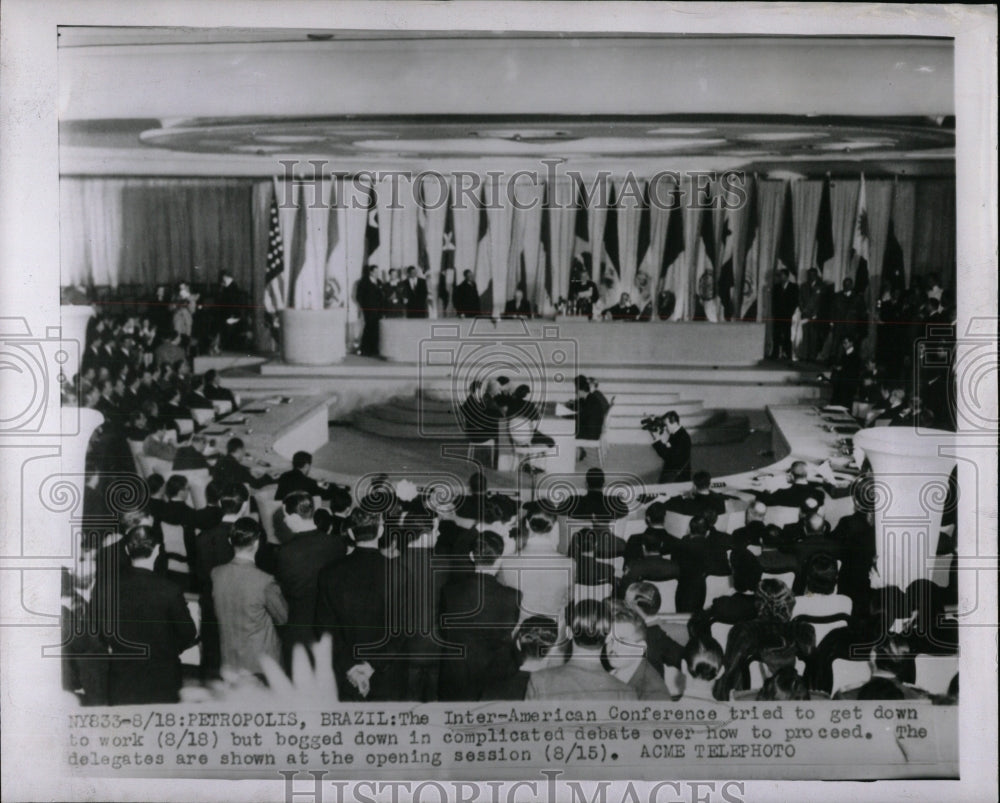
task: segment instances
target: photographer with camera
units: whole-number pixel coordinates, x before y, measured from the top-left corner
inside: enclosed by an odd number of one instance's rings
[[[654,438],[652,446],[663,462],[657,483],[671,483],[691,480],[691,438],[680,422],[679,415],[674,411],[670,411],[659,417],[648,417],[642,420],[642,428],[648,431]]]

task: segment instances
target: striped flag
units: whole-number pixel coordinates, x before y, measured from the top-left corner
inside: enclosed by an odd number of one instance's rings
[[[274,316],[277,312],[285,307],[286,289],[284,270],[283,243],[279,219],[278,207],[276,197],[272,196],[270,208],[268,246],[266,261],[264,305],[266,313],[270,316]]]

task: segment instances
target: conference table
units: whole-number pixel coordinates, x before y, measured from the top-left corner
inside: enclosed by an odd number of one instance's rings
[[[235,436],[243,440],[246,450],[245,464],[256,474],[268,473],[275,475],[290,469],[292,456],[298,451],[313,452],[329,441],[329,406],[331,399],[327,394],[298,396],[277,396],[248,400],[237,410],[220,418],[202,430],[202,434],[216,441],[216,448],[224,454],[226,442]],[[313,474],[316,478],[342,483],[349,482],[352,477],[316,468]]]

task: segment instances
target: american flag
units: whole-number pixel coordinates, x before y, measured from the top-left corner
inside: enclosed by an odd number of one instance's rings
[[[268,246],[265,279],[266,286],[264,298],[265,311],[272,316],[285,306],[285,288],[283,243],[280,226],[278,207],[276,197],[272,197],[270,209]]]

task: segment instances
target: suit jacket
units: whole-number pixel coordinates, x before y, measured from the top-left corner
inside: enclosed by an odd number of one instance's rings
[[[212,470],[213,479],[221,483],[241,483],[256,489],[261,488],[274,482],[273,478],[266,474],[255,478],[250,469],[229,455],[221,455]]]
[[[402,694],[401,667],[398,657],[398,633],[390,632],[388,611],[390,567],[387,560],[378,550],[368,547],[358,547],[351,555],[326,567],[319,573],[317,593],[316,628],[318,632],[330,632],[333,637],[333,664],[342,701],[359,701],[363,699],[347,679],[347,671],[356,664],[368,662],[375,671],[370,681],[369,701],[399,700]]]
[[[516,317],[518,316],[531,317],[532,313],[532,307],[530,302],[525,297],[519,305],[512,299],[508,300],[505,305],[504,314],[505,317]]]
[[[235,405],[235,398],[232,392],[227,389],[220,386],[206,385],[204,390],[204,394],[210,401],[228,401]]]
[[[799,289],[797,284],[790,281],[785,287],[779,283],[774,285],[773,298],[773,312],[775,320],[784,321],[790,321],[795,311],[799,304]]]
[[[750,521],[744,526],[733,531],[732,535],[733,549],[741,548],[752,545],[755,546],[762,546],[766,531],[766,525],[761,521]]]
[[[474,316],[479,315],[481,311],[481,301],[478,289],[474,283],[468,283],[464,281],[456,285],[454,292],[454,304],[455,310],[457,315]]]
[[[228,563],[234,558],[234,552],[228,537],[233,522],[220,521],[218,524],[201,532],[195,540],[195,554],[193,564],[195,574],[202,597],[203,603],[211,604],[212,584],[212,571],[217,567]]]
[[[744,621],[748,621],[756,617],[755,593],[735,593],[728,596],[715,598],[710,608],[710,615],[713,620],[727,624],[733,624]]]
[[[283,500],[288,494],[298,491],[304,491],[311,496],[323,496],[324,492],[319,486],[318,481],[304,474],[301,470],[292,468],[279,476],[274,498],[279,501]]]
[[[196,449],[190,446],[180,446],[175,453],[172,467],[176,471],[181,471],[205,469],[209,468],[208,462],[204,455]]]
[[[104,633],[114,634],[106,638],[112,655],[133,657],[109,661],[109,701],[112,705],[166,703],[178,702],[182,679],[179,655],[196,642],[197,632],[180,587],[169,580],[145,569],[129,567],[120,573],[116,608],[108,611]],[[147,647],[147,656],[137,655],[137,648]]]
[[[771,492],[761,494],[758,498],[768,506],[793,507],[801,507],[808,498],[814,498],[821,506],[825,500],[825,492],[820,486],[810,483],[797,483]]]
[[[561,666],[542,670],[532,673],[526,690],[525,699],[556,700],[637,700],[636,690],[606,672],[599,661],[571,661]]]
[[[380,315],[382,311],[383,293],[381,286],[377,283],[372,281],[368,278],[363,277],[358,283],[357,288],[357,302],[362,311],[367,315]]]
[[[346,557],[347,543],[345,537],[312,531],[298,536],[282,546],[277,552],[275,575],[288,605],[289,612],[285,632],[285,640],[288,644],[313,642],[319,574],[323,569]]]
[[[691,477],[691,439],[684,426],[680,428],[669,436],[669,446],[658,440],[653,442],[653,447],[663,462],[660,475],[660,482],[674,482],[689,481]]]
[[[426,282],[423,278],[418,278],[412,288],[409,279],[404,279],[400,286],[402,290],[406,316],[417,318],[427,317],[428,311],[428,290]]]
[[[604,421],[610,406],[605,396],[599,391],[593,391],[584,399],[576,404],[577,416],[577,438],[585,440],[599,440],[603,431]]]
[[[273,577],[257,568],[253,562],[237,558],[212,570],[211,575],[213,604],[219,627],[223,667],[257,673],[261,672],[260,656],[265,654],[280,663],[281,653],[277,627],[287,622],[288,612],[287,603]]]
[[[700,516],[707,510],[713,510],[720,515],[726,514],[726,496],[712,491],[704,494],[697,493],[676,496],[667,500],[665,504],[668,510],[687,516]]]
[[[832,393],[830,403],[850,408],[859,389],[862,366],[860,355],[856,347],[850,354],[846,353],[842,355],[839,362],[833,370],[831,377]]]
[[[441,660],[439,697],[443,700],[478,700],[486,686],[505,678],[517,671],[511,648],[512,633],[519,619],[521,595],[519,591],[502,585],[495,577],[477,572],[462,577],[444,586],[441,596],[442,635],[446,643],[460,647],[465,654],[463,659],[445,656]]]

